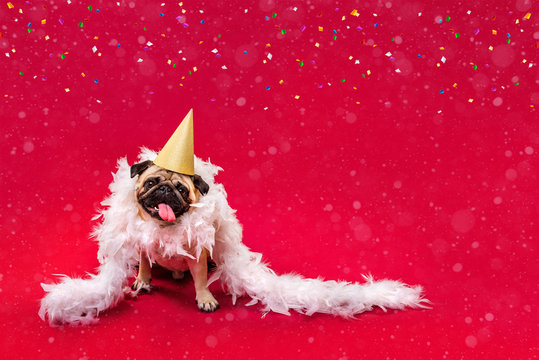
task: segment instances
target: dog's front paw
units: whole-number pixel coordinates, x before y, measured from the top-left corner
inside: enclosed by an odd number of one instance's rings
[[[215,312],[220,306],[216,299],[213,296],[209,291],[208,291],[201,294],[197,294],[196,302],[198,307],[200,311],[205,312]]]
[[[147,282],[137,278],[133,284],[132,283],[131,289],[137,293],[141,292],[150,292],[151,286],[150,284],[151,280],[150,278]]]

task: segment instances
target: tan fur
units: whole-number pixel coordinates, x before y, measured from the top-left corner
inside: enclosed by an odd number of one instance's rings
[[[207,251],[203,251],[197,261],[186,257],[185,261],[193,278],[196,294],[196,300],[199,310],[206,312],[213,312],[219,308],[219,304],[207,287],[207,261],[208,255]],[[137,199],[144,194],[145,190],[143,185],[148,178],[159,177],[162,181],[169,181],[176,185],[180,182],[189,190],[189,199],[191,204],[197,203],[201,196],[200,192],[196,189],[190,177],[185,175],[166,170],[156,165],[153,165],[140,174],[136,183],[135,195]],[[148,257],[145,252],[141,252],[138,275],[131,288],[136,291],[143,290],[149,290],[151,279],[151,265]],[[139,212],[139,216],[146,221],[157,221],[163,226],[170,225],[167,222],[153,218],[147,213],[137,201],[137,205]],[[180,278],[178,269],[174,268],[170,268],[173,272],[175,278]],[[158,262],[162,267],[167,267],[167,261]],[[190,254],[191,249],[187,249]]]
[[[195,188],[193,183],[190,177],[185,175],[166,170],[156,165],[153,165],[139,175],[136,184],[135,194],[137,198],[144,192],[144,187],[143,185],[146,180],[151,177],[158,177],[164,180],[168,180],[175,184],[175,185],[180,182],[189,189],[189,198],[192,204],[198,202],[200,195],[199,191]],[[138,204],[140,213],[145,213],[145,212]]]

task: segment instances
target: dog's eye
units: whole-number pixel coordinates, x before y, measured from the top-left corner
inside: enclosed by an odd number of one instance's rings
[[[152,187],[157,184],[158,181],[155,179],[151,179],[147,180],[144,184],[144,186],[146,190]]]
[[[188,190],[180,183],[176,186],[178,190],[182,196],[186,195],[188,192]]]

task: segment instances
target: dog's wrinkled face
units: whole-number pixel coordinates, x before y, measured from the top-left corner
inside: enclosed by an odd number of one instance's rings
[[[201,195],[205,195],[208,191],[209,187],[199,175],[188,176],[164,169],[154,164],[150,161],[146,161],[131,166],[131,177],[138,176],[135,191],[139,209],[141,211],[141,215],[146,214],[156,220],[168,223],[173,223],[177,221],[179,217],[190,209],[190,205],[196,203]]]

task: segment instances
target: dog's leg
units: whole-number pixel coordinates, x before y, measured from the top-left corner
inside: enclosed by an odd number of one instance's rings
[[[141,290],[148,291],[150,290],[151,274],[151,265],[149,260],[145,252],[146,251],[141,251],[140,256],[139,268],[138,275],[135,281],[132,286],[132,290],[137,291],[137,292]]]
[[[196,301],[199,309],[204,312],[215,312],[219,307],[217,300],[213,296],[207,287],[207,252],[204,250],[201,254],[199,260],[191,259],[187,260],[190,271],[194,281],[196,296]]]

